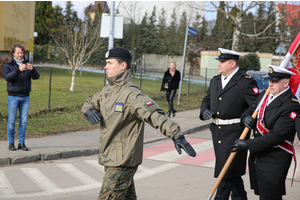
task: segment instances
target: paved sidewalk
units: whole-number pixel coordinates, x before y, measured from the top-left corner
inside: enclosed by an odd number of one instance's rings
[[[33,162],[44,160],[50,160],[90,155],[98,153],[99,149],[98,145],[100,130],[98,128],[88,131],[79,131],[48,136],[37,138],[26,138],[25,143],[29,150],[30,151],[15,150],[17,151],[8,151],[8,141],[0,141],[0,165],[6,165]],[[186,134],[202,130],[209,127],[211,120],[207,121],[203,121],[199,120],[199,108],[194,110],[191,110],[177,113],[175,117],[171,119],[179,124],[183,133]],[[146,123],[145,127],[144,144],[168,138],[166,136],[162,135],[158,129],[155,129]],[[19,145],[17,138],[15,141],[15,146]]]

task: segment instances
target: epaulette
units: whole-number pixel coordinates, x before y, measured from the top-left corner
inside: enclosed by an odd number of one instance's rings
[[[292,98],[292,101],[299,102],[298,99]]]
[[[241,75],[247,79],[253,78],[251,76],[245,73],[241,73]]]
[[[216,75],[212,78],[215,78],[222,75],[219,74],[217,75]]]
[[[10,60],[5,63],[11,63],[13,61],[11,60]]]

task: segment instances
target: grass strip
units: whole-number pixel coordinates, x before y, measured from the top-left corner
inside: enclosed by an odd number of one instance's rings
[[[81,130],[87,130],[97,128],[100,126],[91,126],[88,121],[84,119],[80,112],[81,106],[88,97],[100,91],[103,87],[104,80],[103,78],[103,74],[88,72],[82,72],[82,76],[77,75],[75,81],[75,87],[74,92],[70,92],[69,89],[71,81],[71,75],[68,70],[52,68],[50,109],[48,109],[49,89],[49,68],[38,68],[41,75],[40,79],[32,81],[32,87],[30,107],[27,125],[26,137],[36,137],[67,132]],[[180,107],[177,109],[177,102],[178,96],[176,95],[174,99],[175,108],[178,112],[186,110],[195,109],[199,108],[202,100],[205,94],[203,86],[196,84],[190,84],[190,93],[188,96],[188,85],[186,81],[183,81],[180,102]],[[150,97],[167,113],[168,105],[166,100],[165,93],[160,92],[161,81],[155,81],[142,79],[142,90]],[[7,138],[6,132],[7,122],[7,101],[6,82],[4,79],[0,79],[0,90],[1,94],[0,103],[0,140],[6,140]],[[133,82],[139,86],[140,84],[140,79],[133,79]],[[18,119],[15,124],[16,128],[16,133],[19,123]]]

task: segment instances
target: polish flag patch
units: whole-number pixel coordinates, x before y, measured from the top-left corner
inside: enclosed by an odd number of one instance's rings
[[[149,106],[153,105],[153,102],[147,102],[146,105]]]
[[[254,93],[256,94],[259,93],[259,89],[257,87],[253,87],[255,88],[252,88]]]
[[[296,114],[293,110],[290,115],[291,118],[294,119],[297,117],[297,112]]]

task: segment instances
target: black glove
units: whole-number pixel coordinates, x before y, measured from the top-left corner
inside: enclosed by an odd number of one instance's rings
[[[245,140],[236,139],[234,145],[231,146],[231,152],[234,152],[242,150],[247,150],[247,142],[246,144]]]
[[[211,110],[207,109],[208,110],[205,110],[202,114],[204,120],[209,120],[213,115],[214,114]]]
[[[102,117],[100,113],[96,110],[92,109],[88,109],[84,114],[90,123],[93,125],[101,121],[101,117]]]
[[[249,116],[245,116],[242,120],[242,124],[250,129],[255,127],[256,121],[252,116],[248,115]]]
[[[175,136],[173,139],[175,146],[175,147],[179,154],[181,154],[181,148],[190,156],[195,157],[196,155],[196,153],[192,146],[186,141],[184,135],[178,135],[180,136]]]

